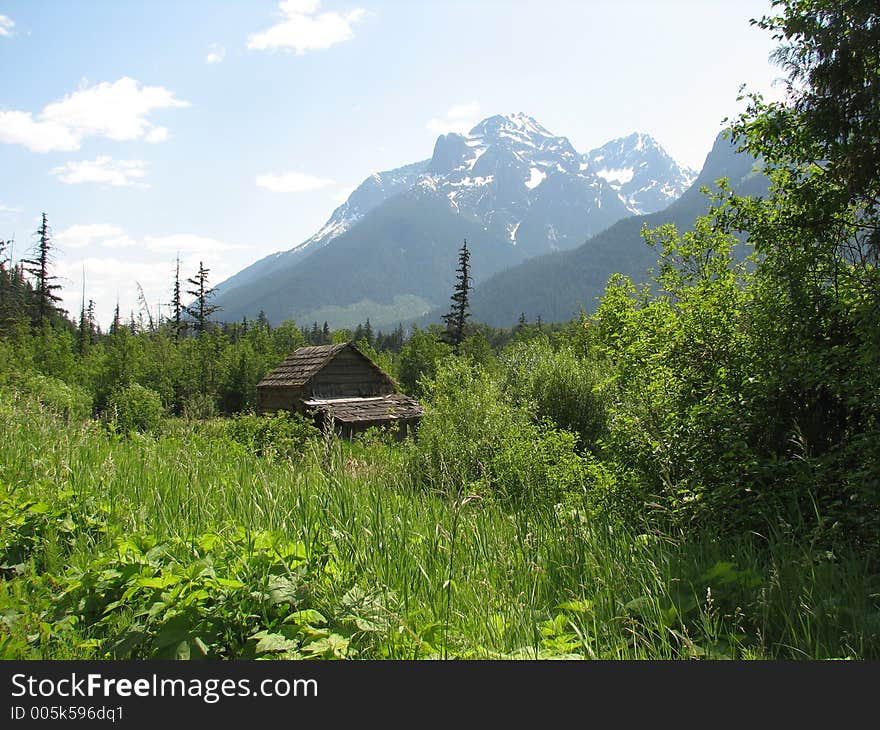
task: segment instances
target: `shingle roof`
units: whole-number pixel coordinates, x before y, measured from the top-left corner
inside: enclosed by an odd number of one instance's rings
[[[419,402],[399,393],[389,395],[376,397],[326,399],[313,399],[304,401],[304,405],[332,415],[335,420],[343,423],[362,422],[379,422],[389,420],[419,418],[425,414]]]
[[[302,386],[339,352],[349,346],[347,342],[339,344],[301,347],[288,356],[280,365],[265,375],[257,387],[268,386]]]

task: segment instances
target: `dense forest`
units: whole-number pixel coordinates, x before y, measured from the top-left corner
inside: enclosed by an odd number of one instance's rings
[[[448,320],[455,336],[437,327],[376,333],[368,321],[351,331],[289,321],[273,328],[264,317],[229,324],[212,308],[206,270],[169,284],[173,315],[158,322],[146,310],[99,331],[88,300],[74,318],[60,310],[51,268],[51,233],[45,215],[30,258],[0,265],[0,609],[0,657],[13,658],[872,658],[880,657],[880,56],[880,13],[865,1],[782,0],[757,24],[780,40],[776,58],[788,76],[788,99],[771,103],[754,94],[727,132],[732,143],[761,161],[770,190],[747,198],[721,184],[708,213],[685,228],[665,224],[642,233],[656,260],[650,284],[612,276],[595,311],[558,325],[526,321],[504,330],[467,321],[467,256]],[[427,410],[415,437],[374,430],[347,442],[293,414],[255,415],[257,382],[297,346],[350,340],[390,374]]]

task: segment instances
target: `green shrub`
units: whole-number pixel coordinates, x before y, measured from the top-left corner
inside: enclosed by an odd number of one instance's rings
[[[502,357],[504,372],[504,389],[516,402],[533,408],[538,419],[548,419],[558,427],[578,434],[581,448],[596,451],[598,443],[607,432],[607,410],[602,387],[602,374],[597,363],[577,356],[569,346],[555,351],[545,337],[514,343],[505,350]]]
[[[425,416],[420,426],[418,441],[412,445],[411,467],[414,478],[419,479],[430,489],[448,495],[473,494],[515,505],[540,502],[555,502],[572,493],[580,493],[583,485],[583,461],[575,451],[577,437],[569,432],[555,429],[546,422],[535,423],[528,408],[515,405],[502,391],[498,383],[478,367],[460,357],[443,362],[427,394]]]
[[[104,415],[105,422],[114,430],[121,433],[140,432],[146,433],[159,431],[164,410],[162,404],[161,398],[158,393],[137,383],[131,384],[118,388],[111,393]]]
[[[70,385],[57,378],[35,373],[24,373],[13,377],[12,387],[17,389],[38,401],[45,407],[67,418],[81,420],[89,418],[92,413],[92,396],[84,389],[75,385]]]
[[[254,454],[268,456],[280,456],[291,455],[300,451],[308,439],[320,434],[319,430],[308,420],[301,415],[284,411],[279,411],[271,415],[238,414],[228,422],[228,435],[234,441],[241,444]]]
[[[181,412],[182,417],[188,420],[206,420],[218,416],[218,409],[215,400],[212,396],[205,394],[198,393],[188,396],[185,400],[182,407]]]

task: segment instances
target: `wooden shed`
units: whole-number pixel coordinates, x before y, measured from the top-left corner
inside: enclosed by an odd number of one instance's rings
[[[258,383],[259,412],[264,413],[285,410],[312,415],[323,428],[332,421],[343,436],[350,436],[371,427],[400,424],[402,433],[416,427],[424,412],[418,402],[399,392],[392,378],[375,364],[352,343],[303,347],[296,350]]]

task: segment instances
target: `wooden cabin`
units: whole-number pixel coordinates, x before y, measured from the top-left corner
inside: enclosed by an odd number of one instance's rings
[[[374,426],[401,425],[401,435],[416,427],[424,412],[418,402],[399,392],[394,380],[351,343],[343,344],[302,347],[293,352],[280,365],[265,376],[258,385],[259,413],[266,413],[285,410],[313,416],[320,427],[325,428],[332,422],[341,435],[348,437]]]

